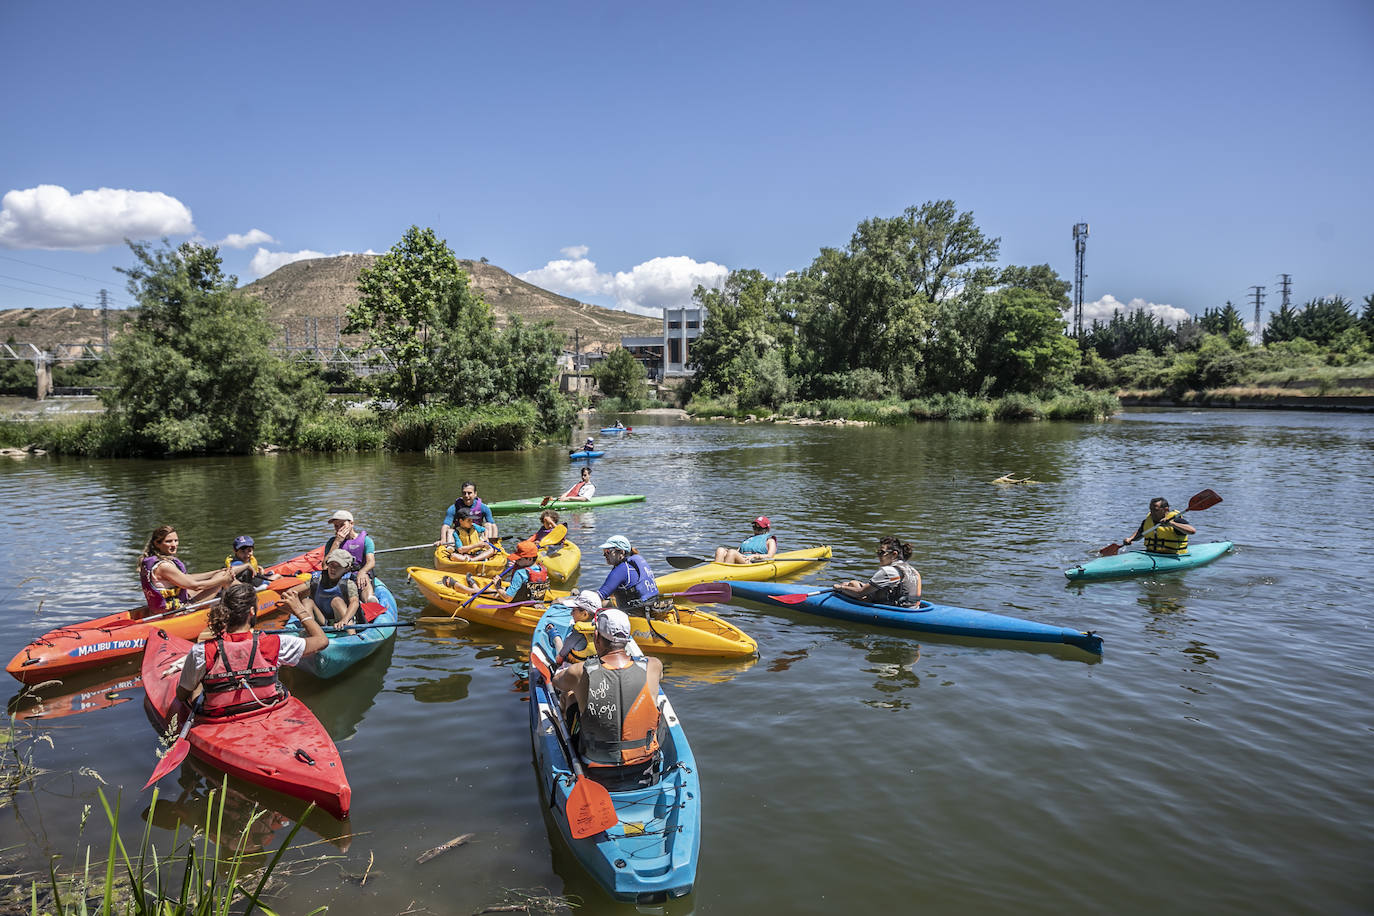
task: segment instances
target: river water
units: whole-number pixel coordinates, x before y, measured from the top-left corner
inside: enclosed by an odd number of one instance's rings
[[[835,559],[799,581],[819,583],[872,571],[874,539],[890,532],[912,541],[930,599],[1099,632],[1105,655],[928,637],[810,617],[789,608],[713,607],[758,639],[762,657],[751,663],[666,660],[666,682],[699,762],[705,804],[698,890],[666,912],[1185,913],[1369,913],[1374,907],[1373,535],[1374,415],[1222,411],[1132,411],[1109,423],[928,424],[889,428],[712,424],[627,416],[636,427],[595,464],[599,491],[645,493],[648,501],[571,516],[571,537],[584,548],[583,584],[598,585],[605,571],[595,545],[620,532],[661,568],[664,554],[702,554],[747,535],[750,517],[770,514],[784,548],[830,542]],[[292,682],[339,742],[355,796],[347,824],[314,813],[297,838],[324,866],[290,877],[275,902],[280,911],[466,914],[513,899],[510,892],[577,894],[591,913],[634,911],[608,901],[549,833],[534,776],[522,682],[525,639],[477,626],[449,633],[402,630],[391,647],[335,683]],[[192,570],[221,564],[234,534],[252,533],[262,559],[286,559],[323,541],[332,511],[349,507],[383,548],[429,541],[465,478],[491,500],[558,491],[576,478],[559,448],[521,454],[268,456],[152,462],[37,459],[0,463],[2,656],[44,631],[136,603],[135,557],[153,526],[173,522]],[[34,745],[38,790],[0,810],[0,874],[46,867],[47,854],[104,857],[95,774],[122,797],[125,839],[142,832],[149,794],[137,793],[156,759],[133,667],[76,682],[94,708],[80,715],[19,720],[54,743]],[[1155,494],[1179,506],[1206,487],[1225,501],[1193,517],[1198,541],[1232,539],[1237,549],[1207,568],[1150,578],[1069,586],[1060,571],[1134,529]],[[201,818],[213,773],[188,765],[164,783],[151,837],[165,850],[178,817]],[[275,795],[234,789],[231,820],[257,800],[275,811],[254,829],[255,844],[278,844],[302,809]],[[425,607],[403,570],[428,556],[418,550],[381,555],[378,568],[411,618]],[[418,866],[420,852],[468,832],[470,843]],[[1008,471],[1040,482],[1017,487],[992,483]],[[503,517],[504,531],[525,533],[530,521]],[[83,804],[97,811],[77,839]]]

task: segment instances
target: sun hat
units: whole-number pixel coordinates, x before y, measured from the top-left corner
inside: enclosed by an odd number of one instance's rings
[[[338,510],[329,518],[330,522],[339,520],[351,522],[355,519],[354,518],[351,512],[347,510]]]
[[[570,603],[572,607],[594,613],[599,612],[602,606],[602,598],[596,590],[583,590],[570,597]]]
[[[629,618],[623,611],[613,608],[606,608],[599,613],[596,620],[596,633],[615,646],[624,646],[631,639],[632,633]]]
[[[336,564],[347,567],[351,567],[354,561],[354,557],[348,551],[341,548],[336,548],[330,552],[326,558],[326,565],[331,564]]]
[[[236,551],[245,547],[250,547],[254,546],[254,541],[251,536],[241,535],[234,538],[233,543],[233,550]]]
[[[766,516],[760,516],[753,520],[753,525],[759,527],[767,529],[771,527],[769,518]]]
[[[513,551],[509,555],[514,558],[535,558],[538,554],[538,548],[533,540],[526,540],[518,543]]]
[[[628,554],[632,552],[632,548],[631,544],[627,538],[621,535],[617,535],[611,537],[597,549],[603,550],[610,549],[616,549]]]

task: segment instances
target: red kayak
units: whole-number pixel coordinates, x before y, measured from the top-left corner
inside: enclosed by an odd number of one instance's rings
[[[30,684],[66,677],[140,654],[149,635],[159,627],[176,636],[193,639],[206,627],[209,604],[164,616],[136,619],[133,615],[145,611],[144,606],[53,630],[39,637],[21,649],[7,665],[7,671],[23,683]],[[259,594],[259,617],[265,617],[285,609],[279,603],[278,592],[300,582],[292,576],[321,568],[323,550],[322,546],[308,553],[268,568],[282,575]]]
[[[247,782],[311,802],[340,819],[347,818],[352,795],[337,748],[322,724],[298,698],[292,696],[282,703],[263,710],[230,717],[195,720],[189,732],[190,753],[209,764]],[[183,663],[193,644],[159,629],[150,634],[143,656],[142,675],[149,715],[160,729],[165,729]]]

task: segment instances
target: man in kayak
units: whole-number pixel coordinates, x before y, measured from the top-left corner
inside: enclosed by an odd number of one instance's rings
[[[545,497],[541,502],[541,506],[546,506],[551,502],[555,501],[588,502],[595,494],[596,489],[591,480],[592,470],[589,465],[581,468],[579,481],[568,490],[557,497]]]
[[[674,611],[673,600],[661,597],[653,574],[644,558],[635,551],[627,538],[617,534],[601,545],[604,559],[612,568],[600,587],[596,590],[603,599],[613,598],[617,607],[624,611],[638,614],[662,616]]]
[[[204,598],[233,583],[235,570],[226,568],[195,574],[188,573],[185,565],[177,555],[179,544],[179,535],[173,526],[163,525],[153,531],[138,561],[140,584],[146,599],[146,610],[130,613],[136,619],[175,612],[187,604]]]
[[[593,776],[598,767],[639,765],[651,762],[658,751],[657,735],[660,715],[656,705],[663,664],[656,658],[633,659],[627,651],[632,631],[628,617],[621,610],[606,608],[597,616],[593,639],[595,657],[568,666],[554,674],[553,685],[564,697],[575,702],[578,716],[572,735]]]
[[[1138,538],[1144,536],[1144,548],[1147,552],[1176,555],[1186,552],[1189,535],[1196,534],[1196,529],[1179,512],[1170,510],[1167,500],[1161,496],[1149,501],[1148,514],[1133,534],[1123,539],[1123,546],[1128,546]]]
[[[457,520],[462,512],[472,513],[476,511],[481,515],[484,532],[487,539],[494,540],[498,533],[491,510],[477,495],[475,483],[471,481],[466,481],[462,484],[460,496],[448,507],[437,544],[449,544]]]
[[[716,548],[714,561],[718,563],[733,563],[737,564],[770,561],[777,553],[777,541],[771,530],[771,523],[767,516],[759,516],[752,521],[753,535],[742,542],[738,548],[727,548],[723,546]]]
[[[331,516],[330,523],[334,528],[335,534],[325,543],[324,550],[327,558],[337,549],[345,550],[353,559],[352,569],[356,574],[356,579],[364,601],[372,601],[374,596],[371,581],[371,572],[375,566],[375,543],[366,531],[355,527],[353,515],[347,510],[338,510]]]
[[[876,555],[881,566],[867,583],[856,579],[837,583],[833,586],[833,591],[851,598],[889,606],[912,607],[920,604],[922,585],[920,573],[908,563],[913,551],[911,545],[893,537],[885,537],[880,540]]]
[[[222,602],[209,612],[210,639],[193,646],[183,664],[176,694],[183,704],[190,703],[199,694],[197,716],[204,718],[222,717],[268,708],[285,700],[287,695],[276,674],[280,665],[294,666],[306,655],[315,653],[327,646],[329,641],[309,607],[302,604],[295,592],[287,592],[283,597],[291,612],[301,623],[307,636],[303,638],[288,634],[265,634],[252,631],[252,625],[256,621],[257,597],[254,588],[246,583],[235,583],[225,590]]]

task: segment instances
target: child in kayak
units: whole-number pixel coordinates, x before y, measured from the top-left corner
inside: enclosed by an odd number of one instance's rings
[[[866,583],[856,579],[837,583],[833,587],[834,592],[859,600],[899,607],[913,607],[920,604],[922,584],[919,572],[908,563],[913,551],[911,545],[893,537],[885,537],[880,540],[876,553],[881,567]]]
[[[487,539],[484,528],[479,527],[479,521],[482,517],[480,510],[458,513],[456,527],[452,529],[452,543],[448,548],[449,557],[454,560],[468,561],[476,563],[490,558],[497,553],[497,548]]]
[[[233,569],[239,581],[251,581],[255,586],[280,578],[279,574],[263,570],[254,554],[254,539],[247,535],[239,535],[232,541],[232,554],[224,560],[226,567]],[[245,566],[251,570],[251,574],[240,568]]]
[[[530,539],[520,542],[510,554],[510,559],[513,567],[508,586],[496,592],[504,602],[516,602],[529,600],[542,601],[547,593],[548,585],[548,572],[537,562],[538,548],[534,540]]]
[[[718,563],[732,563],[737,564],[770,561],[777,553],[777,540],[771,531],[771,523],[767,516],[759,516],[752,521],[753,535],[742,542],[738,548],[716,547],[714,561]]]
[[[1167,500],[1161,497],[1150,499],[1147,516],[1133,534],[1123,539],[1122,546],[1128,546],[1138,538],[1144,536],[1144,548],[1147,552],[1176,555],[1186,552],[1189,535],[1196,534],[1196,529],[1178,511],[1171,511]]]

